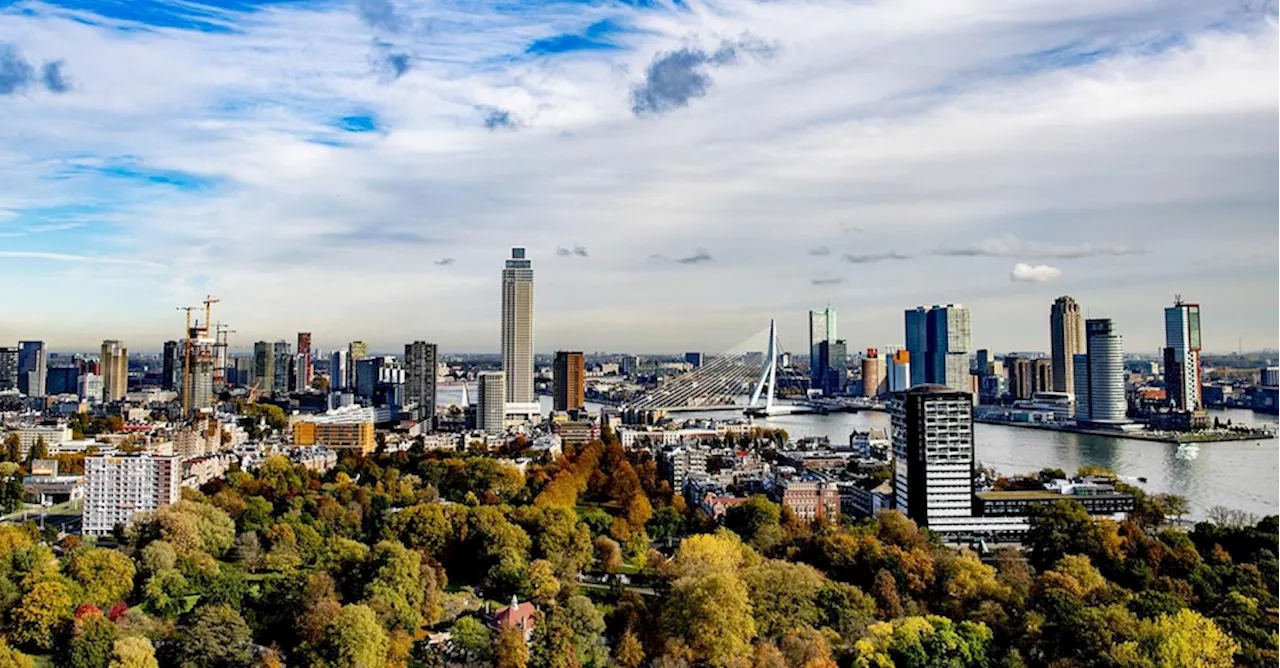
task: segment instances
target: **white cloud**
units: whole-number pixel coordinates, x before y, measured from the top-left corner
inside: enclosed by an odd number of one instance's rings
[[[1010,274],[1010,280],[1014,282],[1044,283],[1056,280],[1061,276],[1062,272],[1059,268],[1046,265],[1030,265],[1023,263],[1016,263]]]
[[[61,96],[0,97],[0,179],[7,229],[29,229],[23,211],[81,205],[99,206],[72,235],[4,250],[163,262],[172,278],[158,286],[148,269],[126,286],[131,306],[77,319],[60,332],[17,332],[29,302],[0,304],[0,341],[38,335],[64,346],[155,331],[171,323],[172,307],[212,292],[243,340],[278,338],[306,325],[322,347],[359,337],[387,347],[424,336],[456,351],[497,349],[498,275],[508,245],[528,245],[538,276],[538,348],[678,350],[730,344],[777,316],[784,341],[804,339],[803,312],[830,295],[809,277],[848,273],[850,303],[833,303],[857,336],[878,344],[901,339],[901,307],[960,300],[975,309],[975,337],[996,348],[1030,347],[1043,336],[1042,305],[990,286],[990,272],[954,270],[961,259],[923,257],[929,253],[1088,263],[1091,283],[1080,297],[1100,310],[1147,308],[1155,314],[1125,335],[1135,345],[1160,340],[1158,306],[1186,286],[1185,266],[1196,257],[1228,258],[1277,243],[1277,38],[1273,16],[1245,16],[1219,3],[1152,4],[1143,0],[1049,0],[1012,7],[992,1],[688,2],[688,9],[539,4],[517,13],[483,5],[365,3],[395,16],[394,50],[412,55],[412,68],[389,84],[372,69],[374,33],[351,4],[279,5],[248,15],[225,14],[232,31],[117,30],[119,23],[36,3],[0,13],[0,42],[13,42],[34,63],[61,59],[74,88]],[[774,58],[709,69],[707,93],[670,112],[634,118],[629,95],[657,54],[688,47],[709,51],[746,33],[778,46]],[[1274,340],[1276,259],[1195,277],[1200,303],[1273,305],[1214,309],[1224,331],[1263,343]],[[531,42],[607,19],[636,28],[613,37],[620,49],[535,58],[522,55]],[[152,169],[198,174],[221,184],[200,192],[67,170],[68,165],[107,165],[122,155]],[[123,286],[34,281],[29,298],[66,307],[118,298]],[[372,113],[378,131],[348,134],[333,127],[336,118]],[[551,262],[568,239],[590,249],[591,262]],[[513,131],[490,132],[482,110],[502,110],[521,124]],[[849,266],[839,260],[892,252],[922,259]],[[1024,308],[1025,324],[984,325],[983,312],[1003,313]],[[0,262],[0,279],[29,278],[30,265]],[[697,271],[645,260],[655,253],[689,260]]]

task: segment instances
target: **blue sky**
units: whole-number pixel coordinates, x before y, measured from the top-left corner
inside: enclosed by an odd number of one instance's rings
[[[1276,346],[1279,296],[1276,3],[1126,0],[893,0],[411,2],[407,0],[178,2],[150,0],[0,2],[0,281],[16,287],[0,305],[0,342],[39,337],[59,349],[90,349],[107,337],[147,350],[181,333],[180,307],[214,294],[241,347],[308,329],[322,348],[358,338],[386,348],[423,337],[451,350],[497,350],[500,266],[511,245],[526,245],[536,266],[538,349],[724,350],[777,318],[784,344],[802,350],[806,309],[832,304],[853,349],[901,343],[901,311],[917,304],[961,302],[973,308],[975,345],[1001,350],[1047,348],[1047,313],[1054,296],[1072,293],[1094,317],[1114,317],[1131,350],[1152,351],[1161,343],[1161,309],[1178,293],[1203,305],[1208,348]]]

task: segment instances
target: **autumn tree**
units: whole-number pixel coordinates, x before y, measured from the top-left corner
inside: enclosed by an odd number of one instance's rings
[[[67,666],[74,668],[101,668],[108,665],[115,658],[115,643],[119,636],[117,626],[99,613],[91,614],[75,621],[70,640],[66,645],[62,653]]]
[[[114,655],[108,668],[159,668],[154,647],[148,638],[141,636],[127,636],[116,640],[113,647]]]
[[[196,608],[180,626],[172,647],[175,663],[193,668],[247,668],[253,665],[255,651],[250,629],[238,612],[226,605],[205,605]]]
[[[329,625],[322,644],[321,652],[333,668],[381,668],[387,664],[388,638],[373,609],[365,605],[344,605]]]
[[[494,650],[494,663],[497,668],[527,668],[530,660],[529,649],[525,642],[523,631],[514,627],[508,627],[497,634]]]
[[[645,653],[637,635],[628,629],[619,639],[615,652],[615,658],[619,664],[625,668],[637,668],[644,663]]]
[[[73,602],[66,588],[61,582],[54,580],[46,580],[35,584],[10,612],[12,623],[12,632],[9,638],[21,645],[44,651],[51,649],[55,632],[60,626],[71,618]]]
[[[778,560],[768,560],[744,570],[743,579],[747,585],[756,627],[761,637],[777,640],[792,629],[814,626],[822,615],[818,607],[818,596],[827,578],[811,566]]]
[[[100,548],[89,548],[76,553],[68,564],[67,573],[82,589],[81,600],[106,608],[123,599],[133,590],[135,567],[131,559],[117,550]]]
[[[9,646],[3,637],[0,637],[0,668],[33,668],[33,661],[30,657],[15,649]]]
[[[600,536],[595,539],[594,544],[597,559],[600,565],[601,569],[610,574],[619,573],[623,564],[623,560],[621,548],[617,542],[605,536]]]

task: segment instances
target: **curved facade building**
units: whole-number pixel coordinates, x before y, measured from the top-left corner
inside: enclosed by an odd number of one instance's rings
[[[1125,391],[1125,379],[1126,375],[1122,337],[1115,333],[1110,319],[1091,319],[1086,321],[1086,338],[1087,360],[1086,371],[1088,392],[1087,397],[1088,414],[1076,416],[1094,423],[1127,423],[1127,405]],[[1081,394],[1078,384],[1080,379],[1077,374],[1077,397]]]

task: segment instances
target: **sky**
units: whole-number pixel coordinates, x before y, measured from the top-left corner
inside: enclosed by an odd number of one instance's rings
[[[89,350],[108,337],[145,351],[182,335],[183,307],[215,295],[214,318],[231,326],[233,349],[309,331],[322,350],[359,338],[380,351],[427,339],[447,351],[498,351],[501,267],[512,246],[526,246],[536,271],[536,348],[658,352],[727,350],[777,321],[783,349],[806,350],[807,309],[832,306],[851,349],[903,343],[902,310],[921,304],[961,303],[971,308],[975,349],[1047,350],[1049,306],[1058,295],[1074,295],[1090,317],[1113,317],[1131,352],[1154,352],[1163,340],[1162,310],[1178,294],[1201,305],[1207,351],[1276,347],[1280,300],[1277,6],[1275,0],[769,0],[294,1],[0,0],[0,320],[0,343],[43,338],[52,349]]]

